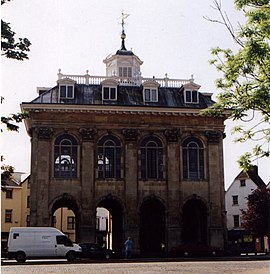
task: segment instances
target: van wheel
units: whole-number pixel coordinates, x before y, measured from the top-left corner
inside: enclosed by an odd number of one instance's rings
[[[76,255],[75,252],[68,252],[66,255],[67,260],[70,261],[74,261],[76,259]]]
[[[26,256],[24,252],[18,252],[16,255],[15,260],[16,258],[16,261],[21,263],[26,261]]]

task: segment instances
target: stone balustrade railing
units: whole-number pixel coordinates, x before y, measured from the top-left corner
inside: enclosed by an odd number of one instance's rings
[[[150,78],[137,77],[131,78],[124,77],[110,76],[93,76],[89,75],[87,70],[85,75],[76,75],[62,74],[60,68],[59,70],[58,77],[59,81],[61,79],[67,78],[71,79],[75,81],[79,84],[84,84],[89,85],[87,84],[96,85],[100,85],[102,81],[106,80],[107,79],[114,79],[118,81],[119,85],[130,86],[138,86],[142,84],[147,81],[155,81],[162,87],[180,87],[185,84],[192,82],[194,82],[193,76],[191,76],[191,79],[169,79],[165,73],[165,78],[154,78],[156,77]]]

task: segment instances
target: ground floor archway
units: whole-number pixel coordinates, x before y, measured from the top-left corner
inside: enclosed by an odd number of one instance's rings
[[[54,202],[51,208],[51,215],[50,213],[51,225],[52,227],[56,227],[69,237],[73,242],[79,242],[80,240],[79,234],[80,228],[80,218],[78,205],[72,197],[61,196]]]
[[[151,198],[143,202],[140,209],[140,249],[142,254],[149,255],[160,255],[165,247],[165,209],[163,204],[159,200],[155,198]]]
[[[182,242],[186,244],[205,245],[207,244],[207,210],[206,206],[203,201],[202,201],[198,199],[191,199],[184,204],[183,209],[183,225]]]
[[[112,197],[107,197],[98,203],[97,208],[104,208],[109,211],[109,212],[108,229],[107,233],[111,233],[110,237],[110,241],[111,241],[109,244],[112,249],[119,254],[122,252],[123,246],[123,208],[121,204],[117,200]],[[97,235],[97,230],[96,233]]]

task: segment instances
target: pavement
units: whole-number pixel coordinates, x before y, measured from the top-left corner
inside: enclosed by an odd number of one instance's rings
[[[216,261],[253,261],[266,260],[270,260],[270,253],[266,254],[262,253],[256,255],[253,253],[247,254],[249,255],[244,254],[239,256],[222,256],[200,257],[169,257],[147,258],[141,258],[141,257],[126,259],[121,258],[113,259],[94,259],[82,258],[68,263],[66,259],[37,259],[27,260],[26,263],[19,263],[13,259],[1,258],[1,265],[22,265],[29,264],[33,265],[38,264],[62,264],[73,263],[71,264],[78,263],[82,264],[93,263],[143,263],[152,262],[184,262],[188,261],[192,262],[209,261],[207,262]]]

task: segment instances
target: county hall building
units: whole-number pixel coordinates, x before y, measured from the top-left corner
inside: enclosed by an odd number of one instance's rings
[[[124,240],[130,236],[134,242],[134,251],[143,254],[158,254],[163,251],[168,252],[177,247],[186,244],[212,246],[223,249],[226,237],[226,226],[224,194],[223,147],[224,125],[225,116],[218,118],[201,116],[201,111],[214,103],[211,98],[212,93],[203,93],[199,91],[200,87],[193,79],[169,79],[167,75],[163,78],[146,78],[141,75],[142,62],[139,57],[125,47],[125,33],[123,28],[120,49],[103,61],[106,66],[106,76],[80,75],[65,75],[59,70],[57,83],[53,88],[39,88],[39,96],[30,102],[24,102],[21,106],[22,110],[29,112],[29,117],[25,122],[27,131],[31,138],[31,179],[30,226],[52,226],[54,212],[61,207],[66,207],[74,212],[76,223],[76,242],[97,242],[97,208],[106,208],[109,212],[108,228],[106,234],[110,233],[111,247],[117,252],[121,252]]]

